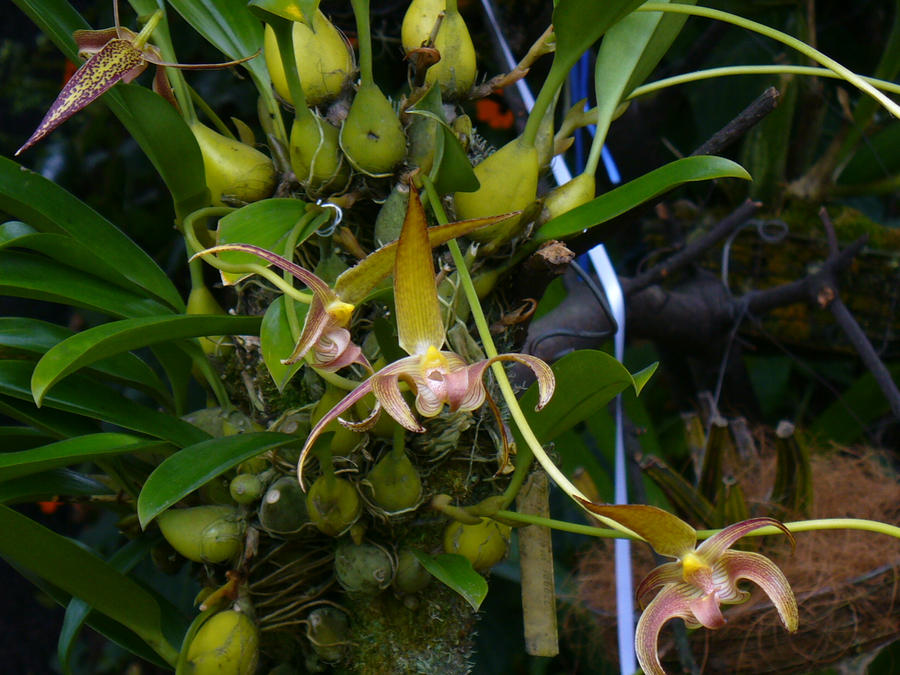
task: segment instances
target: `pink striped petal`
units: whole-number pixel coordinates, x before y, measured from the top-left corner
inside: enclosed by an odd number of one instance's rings
[[[719,606],[719,600],[717,594],[715,592],[706,594],[699,598],[695,598],[689,601],[689,606],[696,622],[705,627],[711,629],[716,629],[722,627],[726,622]]]
[[[722,562],[727,572],[730,582],[735,585],[738,580],[745,579],[757,584],[766,594],[776,608],[783,623],[789,632],[793,632],[797,630],[799,619],[798,609],[795,597],[787,579],[777,565],[763,555],[754,552],[734,551],[726,551],[722,557]]]
[[[700,544],[697,548],[697,554],[709,563],[718,560],[727,549],[731,548],[735,542],[750,532],[765,526],[773,526],[783,531],[789,538],[793,547],[794,541],[792,533],[778,520],[767,517],[757,517],[730,525]]]
[[[676,583],[664,587],[642,612],[635,631],[635,650],[640,665],[645,675],[666,675],[658,657],[658,639],[660,631],[664,624],[673,618],[679,617],[686,620],[692,620],[693,616],[689,606],[691,598],[685,595],[682,589]]]
[[[649,572],[640,583],[636,591],[636,597],[639,603],[643,608],[647,603],[647,596],[651,594],[655,589],[668,584],[675,584],[683,582],[682,577],[681,564],[677,562],[663,563]]]

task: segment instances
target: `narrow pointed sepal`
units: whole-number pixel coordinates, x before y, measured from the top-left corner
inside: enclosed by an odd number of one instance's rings
[[[41,140],[77,112],[81,110],[98,98],[119,81],[129,82],[138,76],[146,67],[141,51],[137,50],[128,40],[114,39],[108,42],[77,70],[64,87],[33,134],[15,153],[17,155]]]
[[[721,564],[724,566],[731,584],[736,586],[738,580],[745,579],[757,584],[767,595],[775,607],[786,629],[790,632],[796,632],[799,622],[799,614],[796,600],[787,578],[777,565],[761,554],[742,551],[727,551],[722,555]]]
[[[399,345],[410,355],[422,355],[431,347],[439,349],[444,342],[444,328],[437,291],[432,251],[428,236],[426,216],[416,188],[411,183],[407,210],[397,247],[394,269],[394,294]]]
[[[793,548],[795,541],[793,535],[781,522],[773,518],[765,517],[757,517],[735,523],[723,529],[702,543],[697,549],[698,554],[709,562],[716,560],[739,539],[751,532],[762,527],[771,526],[778,528],[788,537]]]

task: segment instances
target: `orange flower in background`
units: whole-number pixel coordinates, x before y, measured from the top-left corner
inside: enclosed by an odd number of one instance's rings
[[[501,130],[511,129],[514,125],[515,119],[513,112],[499,98],[489,97],[476,100],[476,116],[477,120],[486,124],[494,129]],[[495,94],[502,94],[502,90],[497,90]]]

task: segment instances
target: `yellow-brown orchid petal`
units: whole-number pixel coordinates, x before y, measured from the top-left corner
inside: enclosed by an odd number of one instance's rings
[[[321,335],[314,345],[312,365],[328,372],[335,372],[345,367],[355,364],[361,365],[371,373],[372,368],[359,346],[352,342],[349,331],[344,328],[332,328]]]
[[[372,391],[371,378],[369,378],[354,389],[325,414],[316,424],[311,431],[301,451],[297,464],[298,481],[301,487],[305,489],[303,478],[303,468],[309,452],[319,437],[327,426]]]
[[[772,526],[781,530],[787,535],[793,547],[794,541],[792,533],[778,520],[767,517],[757,517],[730,525],[703,542],[697,549],[697,555],[704,559],[707,563],[711,564],[720,558],[726,550],[730,548],[734,543],[751,531],[767,526]]]
[[[314,294],[305,318],[304,325],[297,343],[291,355],[280,362],[285,366],[299,362],[310,351],[333,321],[327,313],[321,300],[318,295]]]
[[[407,210],[397,248],[394,269],[394,297],[396,308],[396,318],[399,346],[411,355],[423,355],[431,347],[439,349],[444,341],[444,328],[438,297],[430,242],[428,236],[425,212],[416,189],[411,184]]]
[[[348,303],[359,304],[374,287],[393,272],[398,242],[394,241],[383,246],[370,254],[358,264],[343,272],[335,282],[335,293]],[[433,249],[451,240],[483,227],[520,215],[520,211],[488,217],[454,222],[427,228],[430,247]]]
[[[658,651],[658,638],[662,626],[672,618],[681,618],[687,620],[692,620],[693,616],[689,605],[692,598],[684,593],[683,589],[676,584],[666,585],[647,606],[642,613],[636,627],[635,636],[635,649],[639,664],[645,675],[666,675],[659,658]]]
[[[409,377],[411,373],[415,373],[419,365],[417,357],[405,357],[383,368],[369,378],[372,390],[377,400],[381,403],[383,410],[405,428],[413,432],[424,433],[426,429],[417,422],[399,389],[399,376]]]
[[[799,616],[796,600],[787,578],[775,563],[759,553],[740,551],[726,551],[722,556],[721,563],[724,567],[730,583],[735,587],[738,580],[745,579],[757,584],[767,595],[775,607],[786,629],[790,632],[798,630]]]
[[[540,410],[550,401],[555,390],[555,376],[549,365],[541,359],[532,355],[515,353],[504,353],[488,359],[478,364],[472,365],[480,367],[482,371],[496,361],[514,361],[527,366],[534,372],[539,388],[539,399],[535,409]]]
[[[654,506],[633,504],[625,505],[595,504],[586,500],[578,499],[587,510],[618,522],[646,540],[659,555],[680,558],[694,551],[697,539],[695,529],[675,515]]]
[[[76,71],[65,85],[37,128],[29,138],[14,154],[19,154],[43,138],[76,113],[98,98],[119,81],[129,82],[138,76],[146,67],[141,51],[137,49],[127,40],[114,39],[109,41]]]

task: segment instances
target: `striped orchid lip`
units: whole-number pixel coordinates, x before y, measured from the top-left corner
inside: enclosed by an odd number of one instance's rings
[[[771,600],[787,630],[792,633],[798,628],[799,616],[796,600],[786,576],[771,560],[758,553],[732,550],[731,546],[740,538],[761,527],[772,526],[784,532],[794,545],[793,534],[779,521],[766,517],[755,518],[732,524],[697,546],[697,537],[695,529],[672,514],[652,506],[638,505],[600,505],[582,500],[586,508],[602,517],[617,521],[642,537],[661,555],[677,558],[675,562],[664,563],[653,570],[640,582],[636,593],[643,610],[636,628],[635,648],[640,666],[646,675],[666,675],[658,655],[658,638],[662,626],[672,618],[682,618],[689,628],[705,627],[711,629],[721,628],[726,622],[719,605],[739,604],[749,599],[751,593],[738,587],[738,581],[746,580],[756,583]]]
[[[152,88],[177,107],[174,95],[165,72],[166,68],[193,70],[219,69],[237,65],[255,57],[258,53],[244,58],[217,64],[182,64],[165,62],[159,49],[147,42],[163,17],[162,9],[153,13],[139,34],[119,25],[118,5],[115,1],[115,27],[99,30],[77,30],[73,35],[80,56],[88,58],[69,79],[33,134],[14,154],[18,155],[45,137],[73,115],[87,106],[120,81],[130,83],[140,75],[150,64],[157,66]]]
[[[488,366],[499,361],[514,361],[525,364],[535,372],[539,386],[539,409],[551,399],[556,384],[549,365],[536,357],[520,354],[503,354],[471,364],[454,352],[441,349],[445,340],[445,331],[438,298],[434,265],[431,251],[434,244],[427,227],[425,212],[415,186],[411,185],[408,207],[394,258],[393,283],[399,346],[410,355],[383,367],[358,386],[319,420],[311,432],[302,450],[298,464],[298,477],[302,486],[305,459],[318,437],[331,422],[337,419],[349,428],[360,431],[374,424],[382,409],[406,429],[420,433],[425,431],[404,399],[400,389],[400,381],[405,382],[415,394],[415,407],[423,417],[434,417],[446,406],[452,411],[468,411],[477,409],[489,398],[482,379]],[[357,423],[342,420],[340,416],[371,392],[378,403],[367,419]],[[491,400],[491,408],[496,413],[496,407]]]

